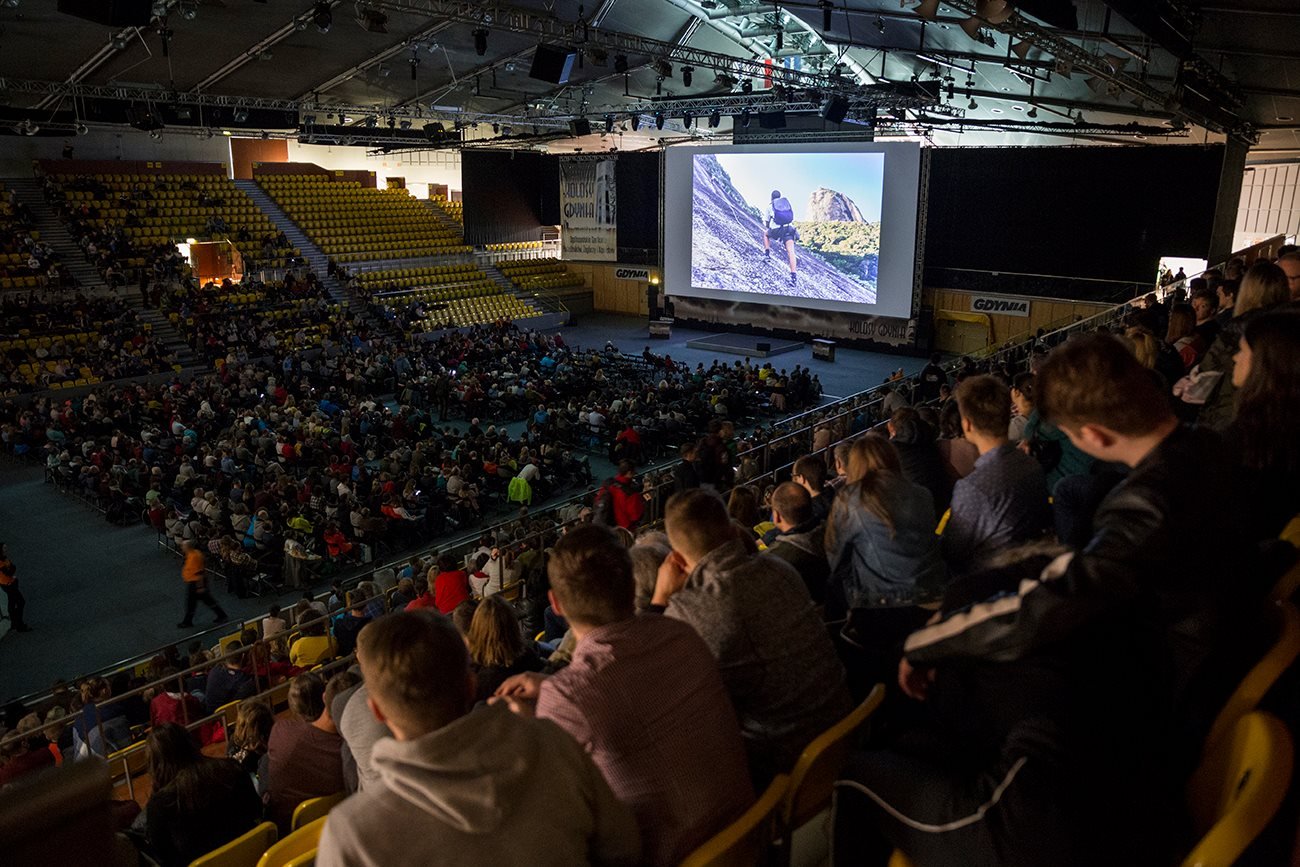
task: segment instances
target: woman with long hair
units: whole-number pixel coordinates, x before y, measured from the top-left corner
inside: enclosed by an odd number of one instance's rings
[[[176,723],[166,723],[151,730],[146,741],[152,780],[152,794],[145,809],[147,850],[164,867],[181,867],[251,829],[261,819],[262,805],[249,776],[234,761],[205,757],[189,733]]]
[[[467,642],[472,666],[477,676],[477,700],[485,700],[493,694],[498,686],[509,677],[523,672],[540,671],[544,664],[529,643],[525,643],[518,620],[511,606],[497,595],[486,597],[475,609],[467,637]]]
[[[1275,538],[1288,521],[1300,511],[1300,312],[1288,311],[1258,316],[1247,323],[1239,342],[1232,374],[1236,392],[1236,418],[1228,430],[1229,441],[1235,446],[1241,474],[1241,507],[1246,517],[1248,531],[1260,538]]]
[[[1251,321],[1290,299],[1286,274],[1276,265],[1261,259],[1250,267],[1241,282],[1232,311],[1232,318],[1225,326],[1199,366],[1200,375],[1218,375],[1218,381],[1205,399],[1197,418],[1200,424],[1220,430],[1226,430],[1233,420],[1236,408],[1234,362],[1244,332]]]
[[[848,616],[840,637],[855,649],[849,677],[860,682],[888,676],[895,667],[902,640],[924,622],[929,613],[918,605],[940,599],[946,583],[947,573],[939,552],[933,497],[927,489],[904,478],[898,453],[893,444],[879,434],[869,433],[854,441],[848,456],[847,483],[836,498],[827,522],[826,551],[831,573],[827,588],[826,614],[829,620]]]
[[[1183,364],[1184,372],[1194,366],[1204,352],[1204,347],[1196,330],[1197,321],[1195,309],[1190,304],[1180,303],[1174,305],[1170,311],[1168,327],[1166,333],[1166,342],[1178,353]]]
[[[734,521],[747,529],[752,533],[755,526],[762,521],[759,504],[759,492],[752,486],[741,484],[731,490],[727,503],[727,511]]]
[[[272,709],[266,702],[246,700],[240,704],[234,729],[230,736],[228,746],[228,756],[235,761],[248,773],[259,781],[259,789],[266,772],[269,739],[275,719]]]

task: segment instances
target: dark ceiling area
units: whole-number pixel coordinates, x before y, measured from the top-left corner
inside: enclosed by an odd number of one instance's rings
[[[0,132],[29,132],[37,126],[63,136],[80,124],[121,124],[203,136],[220,127],[265,130],[267,135],[338,141],[341,129],[356,128],[348,140],[359,145],[526,143],[532,138],[570,143],[586,119],[593,131],[577,138],[596,147],[647,147],[679,139],[724,136],[759,112],[830,113],[833,129],[873,137],[906,136],[959,145],[1242,141],[1265,153],[1300,149],[1300,6],[1292,0],[1196,3],[1173,0],[900,0],[601,0],[499,3],[439,0],[3,0],[0,4]],[[569,55],[573,68],[564,84],[532,75],[539,43]]]

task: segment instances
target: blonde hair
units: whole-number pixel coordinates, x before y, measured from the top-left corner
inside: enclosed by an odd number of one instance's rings
[[[1285,273],[1279,266],[1261,259],[1251,266],[1240,283],[1233,312],[1234,318],[1252,310],[1271,307],[1290,299],[1289,286]]]
[[[1134,326],[1127,330],[1125,335],[1135,358],[1145,367],[1152,370],[1155,366],[1158,354],[1158,345],[1154,335],[1146,327]]]
[[[895,529],[893,517],[885,503],[882,484],[890,476],[902,477],[901,462],[897,449],[887,438],[871,431],[853,442],[849,451],[846,478],[849,486],[856,486],[856,498],[852,497],[848,488],[836,499],[832,508],[833,515],[850,508],[863,508],[882,522],[892,535]],[[828,533],[833,534],[837,522],[833,518],[828,524]]]
[[[473,662],[481,666],[491,666],[504,667],[513,664],[524,652],[523,640],[515,613],[508,603],[496,596],[490,596],[476,607],[467,637],[469,653]]]

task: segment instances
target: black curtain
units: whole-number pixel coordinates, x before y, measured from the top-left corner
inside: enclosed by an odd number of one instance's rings
[[[540,226],[557,222],[547,210],[547,197],[558,199],[558,167],[549,155],[528,151],[465,150],[462,154],[462,173],[464,233],[467,244],[480,244],[538,240]]]
[[[657,152],[619,153],[616,169],[616,178],[618,201],[617,224],[620,261],[639,264],[658,263],[660,242],[659,233],[661,154]]]
[[[932,149],[925,251],[926,282],[958,288],[963,281],[987,282],[1015,283],[1015,292],[1059,295],[1060,283],[1024,278],[1012,281],[988,272],[1015,272],[1062,277],[1069,281],[1111,280],[1150,283],[1160,256],[1204,257],[1209,246],[1224,155],[1223,146],[1158,146],[1128,147],[942,148]],[[1042,293],[1032,293],[1036,282],[1045,282]],[[961,268],[985,273],[964,275]]]

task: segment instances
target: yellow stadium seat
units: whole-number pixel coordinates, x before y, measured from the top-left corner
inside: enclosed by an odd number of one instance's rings
[[[277,834],[275,825],[270,822],[264,822],[245,834],[226,844],[191,862],[190,867],[257,867],[266,851],[276,842]]]
[[[1271,714],[1256,711],[1241,717],[1227,734],[1208,752],[1189,783],[1188,799],[1191,815],[1200,839],[1182,863],[1183,867],[1230,867],[1274,817],[1281,805],[1291,780],[1294,751],[1292,738],[1285,725]]]
[[[292,832],[282,840],[268,847],[256,863],[256,867],[294,867],[313,863],[315,854],[326,819],[322,817]]]
[[[1250,670],[1233,692],[1216,718],[1206,740],[1207,750],[1213,750],[1220,739],[1228,735],[1240,718],[1257,708],[1260,702],[1282,675],[1300,656],[1300,610],[1287,601],[1272,605],[1269,612],[1276,639],[1270,648]]]
[[[739,818],[703,844],[683,860],[682,867],[751,867],[761,862],[773,839],[776,821],[776,814],[788,787],[789,779],[786,775],[778,775],[754,805]]]
[[[331,809],[347,797],[347,793],[341,792],[334,795],[314,798],[303,801],[295,809],[292,816],[291,828],[296,831],[313,822],[326,816]]]

